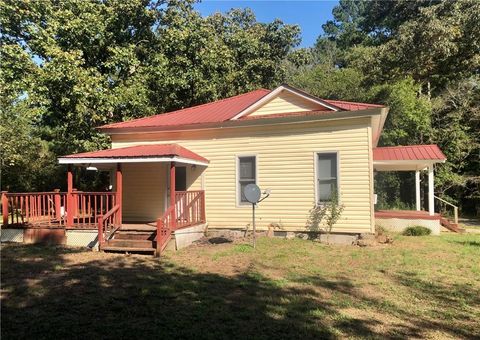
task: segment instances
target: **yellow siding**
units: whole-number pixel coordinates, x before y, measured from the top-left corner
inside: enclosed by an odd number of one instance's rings
[[[314,205],[315,195],[314,152],[339,151],[339,177],[341,201],[345,207],[342,218],[333,229],[338,232],[367,232],[372,231],[371,181],[369,139],[370,119],[353,119],[348,121],[338,122],[314,122],[298,124],[179,132],[167,132],[159,134],[112,135],[113,148],[152,143],[177,143],[211,160],[208,168],[189,166],[189,189],[198,189],[203,187],[206,191],[206,213],[210,228],[243,228],[251,222],[251,208],[247,206],[236,207],[236,156],[246,154],[257,154],[258,170],[258,184],[262,189],[270,188],[272,192],[271,196],[259,205],[257,212],[258,224],[260,228],[265,228],[272,222],[281,224],[287,230],[304,230],[309,216],[309,211]],[[135,165],[131,165],[132,179],[130,185],[134,186],[134,177],[142,183],[141,187],[145,189],[160,185],[159,179],[154,185],[146,183],[152,174],[143,168],[133,175]]]
[[[122,165],[123,179],[123,217],[124,221],[155,221],[163,213],[165,206],[165,191],[167,182],[168,168],[166,164],[158,163],[126,163]]]
[[[248,115],[251,116],[256,116],[263,115],[284,113],[293,112],[299,112],[315,110],[324,108],[321,105],[314,103],[303,98],[286,91],[282,91],[280,94],[253,112]]]

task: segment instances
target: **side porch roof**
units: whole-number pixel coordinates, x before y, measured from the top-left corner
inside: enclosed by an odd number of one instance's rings
[[[129,163],[162,162],[177,162],[187,164],[208,166],[209,161],[205,158],[188,149],[176,144],[147,144],[127,147],[74,154],[63,156],[58,158],[60,164],[77,164],[81,165],[98,164]]]
[[[403,146],[381,147],[373,148],[373,165],[375,170],[380,171],[405,171],[422,170],[433,164],[445,162],[447,158],[436,144],[432,144],[428,145],[417,145]]]

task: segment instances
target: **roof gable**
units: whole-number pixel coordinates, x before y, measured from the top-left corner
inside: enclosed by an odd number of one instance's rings
[[[311,111],[333,111],[318,103],[313,102],[306,99],[293,93],[284,90],[279,93],[274,97],[269,100],[264,104],[250,113],[243,117],[261,116],[273,114],[282,114],[302,112]]]
[[[275,114],[284,114],[290,112],[294,113],[310,111],[341,111],[342,109],[319,98],[310,95],[302,91],[286,85],[281,85],[259,100],[258,101],[237,114],[232,120],[240,119],[247,116],[251,116]]]

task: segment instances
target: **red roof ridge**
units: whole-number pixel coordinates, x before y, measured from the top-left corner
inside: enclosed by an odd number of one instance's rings
[[[326,99],[322,99],[327,102],[350,104],[363,105],[365,105],[375,107],[385,107],[385,105],[380,104],[376,104],[360,102],[348,101],[342,100]]]
[[[208,106],[222,102],[230,100],[237,99],[243,96],[250,95],[256,92],[265,92],[265,96],[272,91],[262,88],[251,91],[226,98],[216,100],[211,102],[200,104],[167,112],[153,115],[125,121],[114,123],[104,125],[99,128],[108,128],[121,126],[124,123],[130,123],[134,121],[138,122],[146,119],[150,119],[156,116],[164,116],[169,115],[183,111],[183,112],[202,107]]]
[[[390,148],[407,147],[417,147],[434,146],[439,146],[436,144],[417,144],[413,145],[405,145],[387,146],[378,146],[373,148]]]

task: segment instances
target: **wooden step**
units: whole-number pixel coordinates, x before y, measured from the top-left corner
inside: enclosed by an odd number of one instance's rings
[[[119,239],[115,238],[110,240],[106,243],[107,246],[120,247],[124,247],[143,248],[154,248],[154,241],[150,240],[134,239]]]
[[[440,224],[444,227],[451,231],[458,233],[462,233],[465,232],[465,229],[459,227],[458,224],[454,223],[450,221],[444,217],[443,216],[440,220]]]
[[[126,240],[148,240],[152,241],[155,239],[156,233],[154,232],[140,232],[122,231],[120,230],[116,233],[115,234],[114,239],[119,240],[119,239]]]
[[[133,225],[123,224],[120,230],[123,231],[145,232],[154,232],[156,231],[156,227],[155,226],[145,225]]]
[[[123,247],[109,246],[105,246],[101,248],[103,251],[122,252],[140,253],[144,253],[146,252],[150,253],[154,253],[156,249],[152,248],[132,247]]]

